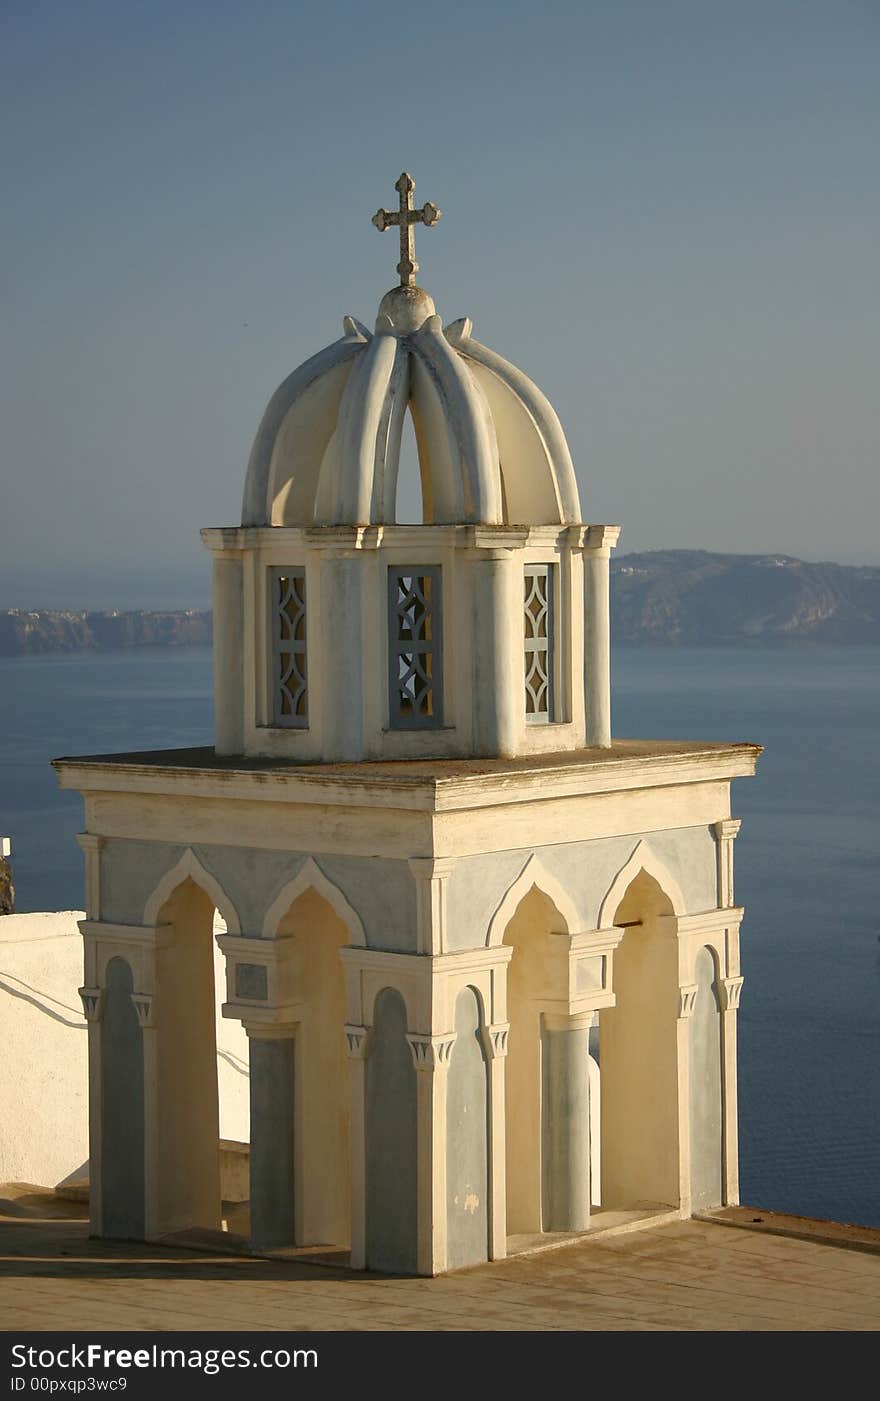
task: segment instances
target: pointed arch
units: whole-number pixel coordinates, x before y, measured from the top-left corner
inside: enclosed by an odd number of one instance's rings
[[[643,871],[654,879],[668,898],[676,915],[686,914],[685,901],[680,887],[676,879],[665,863],[661,861],[646,841],[640,840],[626,862],[614,878],[601,903],[597,927],[601,929],[612,928],[615,914],[633,880]]]
[[[325,899],[349,930],[351,945],[365,947],[367,943],[362,921],[339,887],[327,877],[312,857],[308,857],[295,877],[284,885],[267,911],[263,922],[262,937],[273,938],[277,934],[279,925],[295,900],[310,888]]]
[[[557,878],[548,871],[536,854],[532,853],[517,877],[508,888],[491,919],[486,944],[490,947],[496,947],[502,944],[506,928],[522,900],[535,887],[551,900],[557,911],[561,928],[552,932],[573,933],[578,931],[581,918],[571,898]]]
[[[154,926],[161,909],[177,888],[189,878],[209,897],[224,919],[230,935],[241,935],[241,925],[235,906],[220,882],[203,866],[191,848],[187,848],[175,866],[163,876],[147,900],[144,910],[143,923],[148,926]]]

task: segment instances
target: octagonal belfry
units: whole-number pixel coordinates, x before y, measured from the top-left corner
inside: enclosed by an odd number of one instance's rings
[[[84,793],[87,893],[83,1000],[89,1022],[92,1231],[98,1235],[153,1240],[222,1223],[212,930],[217,911],[225,922],[226,1016],[242,1021],[250,1041],[249,1240],[254,1251],[323,1246],[347,1254],[355,1267],[429,1274],[501,1256],[547,1235],[638,1223],[737,1200],[736,1013],[742,981],[732,875],[731,779],[754,773],[757,745],[611,740],[608,569],[618,527],[584,523],[569,449],[553,407],[522,372],[474,339],[468,319],[444,327],[429,294],[415,284],[414,226],[439,221],[436,205],[414,209],[412,177],[402,175],[399,211],[380,210],[373,223],[401,231],[400,284],[382,299],[373,332],[346,316],[343,336],[292,373],[269,400],[247,468],[242,525],[202,532],[214,559],[215,747],[55,760],[61,784]],[[408,413],[415,427],[424,514],[421,525],[395,523],[402,430]]]

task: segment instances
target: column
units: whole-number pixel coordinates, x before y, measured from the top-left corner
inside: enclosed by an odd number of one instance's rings
[[[474,748],[476,754],[487,756],[512,756],[516,753],[523,712],[524,676],[522,605],[522,582],[517,560],[509,549],[479,550],[473,565],[474,628],[473,641]]]
[[[242,753],[244,745],[243,716],[244,693],[243,678],[243,573],[241,555],[237,553],[215,554],[213,564],[213,640],[215,719],[215,748],[218,755],[234,755]]]
[[[294,1026],[244,1024],[249,1038],[250,1084],[250,1192],[251,1238],[256,1250],[289,1246],[295,1244],[294,1186]]]
[[[691,1029],[699,988],[696,983],[681,984],[679,986],[678,1013],[676,1024],[677,1104],[678,1138],[678,1203],[684,1216],[690,1216],[692,1209],[692,1164],[691,1053]]]
[[[350,1264],[353,1269],[364,1269],[366,1264],[366,1134],[365,1067],[368,1033],[367,1026],[350,1024],[344,1027],[350,1075],[350,1112],[349,1133],[350,1155],[350,1201],[351,1219]]]
[[[102,1130],[103,1116],[102,1083],[103,1079],[101,1058],[102,1042],[101,1022],[104,1008],[105,990],[97,986],[82,986],[79,991],[88,1028],[89,1183],[89,1211],[90,1233],[91,1237],[100,1237],[102,1233],[102,1161],[103,1149]]]
[[[588,746],[611,747],[610,630],[610,553],[619,536],[619,526],[590,526],[587,532],[584,551],[585,599],[585,680],[586,702],[586,741]]]
[[[595,1013],[585,1012],[570,1016],[550,1014],[543,1015],[543,1096],[542,1129],[543,1147],[542,1164],[543,1227],[544,1231],[582,1231],[588,1228],[590,1213],[589,1060],[589,1031]]]
[[[739,1204],[738,1147],[737,1036],[737,1017],[744,977],[738,975],[718,979],[718,986],[721,1008],[722,1084],[723,1096],[722,1124],[723,1142],[723,1185],[725,1206]]]
[[[407,1035],[416,1071],[417,1105],[417,1270],[420,1275],[431,1276],[444,1272],[446,1268],[446,1082],[449,1060],[455,1039],[455,1032],[439,1036],[412,1034]]]
[[[489,1258],[494,1260],[507,1258],[506,1155],[505,1066],[508,1045],[509,1022],[485,1026],[483,1037],[488,1066],[489,1132],[488,1136],[490,1201]]]

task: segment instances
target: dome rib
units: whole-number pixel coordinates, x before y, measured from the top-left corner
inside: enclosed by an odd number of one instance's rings
[[[451,346],[464,356],[489,370],[507,387],[526,409],[543,444],[554,488],[561,523],[572,524],[581,521],[581,510],[576,475],[565,435],[555,410],[537,385],[520,369],[472,337],[470,319],[464,318],[446,327],[445,334]]]
[[[315,523],[365,525],[374,522],[377,476],[384,475],[385,449],[381,446],[383,437],[387,445],[387,432],[391,414],[391,387],[396,362],[403,352],[398,339],[389,335],[374,336],[356,359],[344,390],[339,412],[334,450],[326,455],[321,469],[315,512]],[[376,471],[381,456],[382,472]]]
[[[288,376],[274,393],[264,413],[252,447],[247,470],[243,500],[242,526],[264,526],[272,523],[272,503],[270,495],[273,459],[277,442],[287,415],[305,393],[329,373],[350,361],[368,342],[369,332],[352,322],[347,334],[308,359]]]
[[[456,501],[457,513],[452,520],[486,524],[500,524],[503,520],[501,485],[497,445],[490,411],[484,396],[462,360],[451,347],[443,334],[440,318],[435,316],[428,319],[410,339],[411,349],[425,368],[439,399],[446,427],[447,467],[457,480],[438,484],[435,473],[443,459],[437,451],[437,445],[428,438],[425,445],[432,482],[433,518],[436,522],[449,514],[444,503]]]

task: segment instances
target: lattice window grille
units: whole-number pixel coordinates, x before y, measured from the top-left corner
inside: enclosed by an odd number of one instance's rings
[[[440,567],[396,567],[389,570],[389,680],[390,720],[392,728],[436,728],[442,724],[441,624],[440,603]]]
[[[526,719],[528,723],[549,723],[553,717],[553,615],[554,565],[525,565],[524,574],[524,670]]]
[[[308,726],[307,612],[306,607],[306,581],[304,568],[290,568],[273,570],[273,622],[275,638],[275,720],[280,725],[304,728]]]

